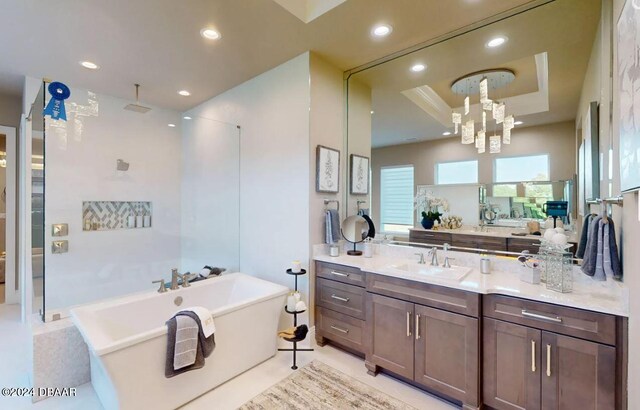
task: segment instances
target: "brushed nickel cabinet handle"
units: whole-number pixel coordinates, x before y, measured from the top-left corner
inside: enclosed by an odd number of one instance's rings
[[[348,334],[349,330],[348,329],[344,329],[331,325],[331,329],[338,331],[345,334]]]
[[[536,343],[533,339],[531,342],[531,370],[532,372],[536,372],[536,352],[535,354]]]
[[[411,334],[410,320],[411,316],[411,312],[407,312],[406,317],[406,327],[407,337],[409,337],[413,334]]]
[[[333,295],[332,293],[331,298],[344,302],[349,302],[350,299],[348,298],[341,297],[334,294]]]
[[[347,277],[349,276],[349,273],[344,273],[335,271],[331,271],[331,274],[338,276]]]
[[[547,344],[547,353],[546,362],[547,366],[546,371],[546,375],[549,377],[551,377],[551,345],[549,344]]]
[[[528,312],[526,309],[522,309],[521,312],[522,315],[528,317],[536,319],[544,320],[553,322],[558,323],[562,323],[562,318],[558,316],[554,317]]]
[[[420,332],[419,326],[420,316],[419,314],[416,314],[415,325],[415,336],[416,340],[420,339],[420,337],[421,337],[419,332]]]

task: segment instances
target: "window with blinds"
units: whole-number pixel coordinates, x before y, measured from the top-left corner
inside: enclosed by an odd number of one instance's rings
[[[414,170],[413,166],[401,166],[397,167],[385,167],[381,168],[380,188],[381,224],[382,231],[387,232],[408,233],[410,228],[413,228],[414,219],[414,209],[413,205],[414,195]]]

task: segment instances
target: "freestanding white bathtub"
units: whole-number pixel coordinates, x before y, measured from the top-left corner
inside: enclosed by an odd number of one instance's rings
[[[190,287],[163,293],[149,292],[76,308],[71,311],[73,320],[89,347],[92,384],[105,409],[175,409],[241,373],[272,357],[276,352],[278,322],[288,288],[241,273],[232,273],[194,283]],[[181,309],[189,306],[205,306],[213,313],[216,328],[214,352],[206,359],[204,368],[184,373],[167,379],[164,375],[167,340],[167,329],[165,322]],[[176,298],[182,298],[181,306],[176,305]]]

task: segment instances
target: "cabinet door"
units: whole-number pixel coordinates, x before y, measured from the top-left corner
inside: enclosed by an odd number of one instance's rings
[[[414,330],[415,348],[415,376],[414,381],[473,407],[478,406],[479,374],[478,366],[479,358],[478,319],[469,317],[419,305],[414,306],[416,326]]]
[[[506,409],[513,410],[517,409],[536,410],[541,409],[541,359],[540,354],[541,332],[538,330],[489,318],[483,318],[483,395],[484,403],[498,410]]]
[[[613,410],[615,406],[615,373],[616,352],[614,347],[609,346],[548,332],[542,332],[542,354],[543,360],[542,383],[542,394],[543,408],[551,410]]]
[[[414,373],[413,303],[373,294],[367,292],[366,325],[370,340],[367,355],[367,361],[407,378],[413,379]]]

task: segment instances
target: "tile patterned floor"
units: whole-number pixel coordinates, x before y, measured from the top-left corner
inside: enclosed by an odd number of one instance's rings
[[[235,409],[294,372],[290,369],[291,353],[279,352],[276,356],[183,406],[184,410],[227,410]],[[313,346],[317,350],[313,352],[300,353],[298,364],[302,366],[316,359],[336,369],[393,397],[399,398],[406,403],[419,409],[430,410],[450,410],[458,408],[433,397],[411,386],[383,374],[373,377],[367,375],[363,360],[328,345],[324,347]],[[19,308],[15,305],[0,305],[0,362],[2,366],[0,373],[0,387],[28,387],[30,336],[28,328],[20,323]],[[34,404],[27,398],[8,398],[0,396],[0,409],[20,410],[24,409],[41,410],[98,410],[103,409],[90,383],[78,387],[77,397],[51,398]]]

